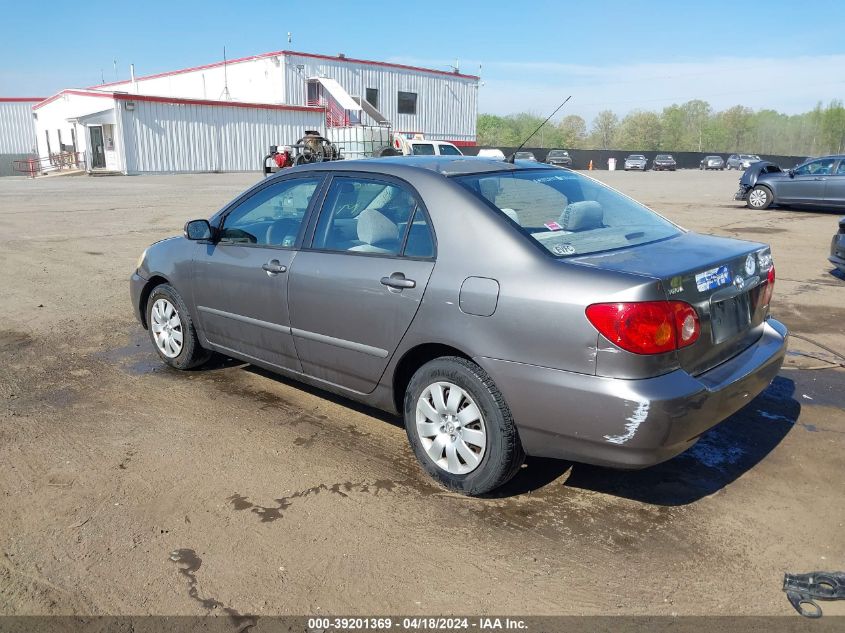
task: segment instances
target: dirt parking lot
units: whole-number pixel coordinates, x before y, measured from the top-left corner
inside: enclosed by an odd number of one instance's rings
[[[129,306],[127,278],[147,244],[180,231],[185,219],[207,216],[259,177],[255,173],[158,177],[0,179],[0,270],[3,295],[0,308],[0,614],[201,614],[229,609],[240,614],[734,614],[794,615],[781,589],[783,572],[845,569],[845,370],[835,368],[837,357],[810,342],[793,338],[786,366],[768,390],[682,455],[650,470],[627,472],[534,459],[494,498],[468,499],[436,489],[416,466],[400,420],[224,359],[201,371],[178,373],[160,364]],[[772,312],[800,336],[845,353],[845,279],[832,273],[826,257],[839,214],[788,210],[751,211],[733,201],[736,173],[681,171],[662,173],[596,172],[603,179],[692,230],[772,243],[778,275]],[[845,613],[845,603],[826,603],[826,614]]]

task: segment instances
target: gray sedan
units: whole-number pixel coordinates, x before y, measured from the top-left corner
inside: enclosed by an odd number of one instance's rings
[[[184,235],[157,242],[144,252],[130,282],[131,303],[161,360],[178,369],[198,368],[215,351],[403,416],[408,438],[422,467],[442,486],[467,494],[483,494],[503,484],[517,472],[526,454],[636,469],[666,460],[692,446],[703,432],[743,407],[772,381],[784,361],[786,328],[768,316],[775,274],[768,246],[685,231],[624,195],[580,174],[533,162],[506,163],[478,158],[406,157],[324,163],[289,169],[254,186],[209,218],[187,222]]]
[[[625,171],[633,170],[637,170],[644,171],[647,169],[647,160],[644,155],[630,155],[625,159],[623,167]]]
[[[845,208],[845,155],[835,155],[813,159],[785,172],[772,163],[761,161],[748,168],[740,179],[740,187],[734,198],[745,201],[749,208],[761,210],[773,205],[808,207]]]

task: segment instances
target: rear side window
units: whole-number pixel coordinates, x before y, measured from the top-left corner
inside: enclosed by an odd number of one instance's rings
[[[392,183],[360,178],[344,178],[334,178],[328,191],[316,228],[312,248],[323,250],[389,255],[399,255],[411,219],[415,217],[418,205],[416,197],[404,188]]]
[[[462,155],[460,151],[455,147],[451,145],[439,144],[438,146],[440,155]]]
[[[432,233],[425,214],[422,209],[418,208],[415,213],[414,217],[409,229],[403,253],[406,257],[425,258],[430,258],[434,257],[434,243]]]
[[[517,225],[523,234],[539,244],[555,257],[568,257],[640,245],[668,238],[680,234],[680,229],[652,211],[620,193],[593,180],[565,170],[529,170],[458,177],[454,179],[506,216]]]

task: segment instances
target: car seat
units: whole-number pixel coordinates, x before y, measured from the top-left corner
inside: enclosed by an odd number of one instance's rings
[[[596,201],[586,200],[568,204],[561,215],[559,221],[562,229],[566,231],[574,232],[591,230],[600,228],[604,228],[603,219],[603,207]]]
[[[372,209],[367,209],[358,216],[357,227],[358,239],[364,243],[353,247],[348,250],[355,252],[384,253],[397,253],[399,246],[399,226],[379,211]]]

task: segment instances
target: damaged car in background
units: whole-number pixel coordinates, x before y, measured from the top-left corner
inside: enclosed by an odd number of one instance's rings
[[[812,159],[785,171],[775,164],[765,161],[756,162],[744,172],[739,181],[739,189],[735,195],[736,200],[745,201],[748,208],[759,210],[766,209],[773,205],[822,208],[845,208],[845,155],[836,155]]]
[[[768,315],[776,274],[767,244],[697,234],[683,229],[630,198],[584,175],[540,163],[437,156],[326,162],[287,169],[244,192],[209,218],[188,221],[183,235],[156,242],[143,253],[129,283],[133,308],[161,361],[180,370],[201,366],[214,351],[402,416],[409,442],[422,468],[442,486],[469,495],[487,494],[517,474],[526,454],[625,468],[641,468],[667,460],[691,447],[703,433],[752,401],[776,377],[784,358],[788,331]]]

